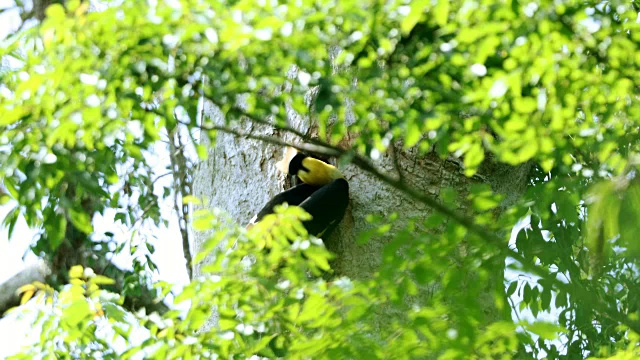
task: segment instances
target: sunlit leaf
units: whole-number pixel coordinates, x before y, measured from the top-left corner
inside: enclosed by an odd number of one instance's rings
[[[557,338],[559,332],[563,332],[563,328],[556,324],[545,322],[537,321],[532,324],[524,325],[528,332],[529,331],[537,335],[546,340],[552,340]]]
[[[77,266],[72,266],[70,270],[69,271],[69,277],[72,278],[80,278],[83,276],[84,272],[84,268],[80,265],[75,265]]]
[[[434,6],[432,11],[434,18],[435,23],[440,26],[444,26],[447,22],[447,18],[449,14],[449,10],[450,2],[448,1],[443,1],[439,0],[435,6]]]

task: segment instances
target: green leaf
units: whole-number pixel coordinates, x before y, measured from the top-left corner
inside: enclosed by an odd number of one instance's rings
[[[483,146],[478,142],[473,142],[470,146],[466,152],[464,159],[465,171],[465,175],[470,177],[476,173],[478,167],[483,161],[485,156]]]
[[[68,306],[64,309],[64,312],[61,319],[71,326],[76,327],[80,323],[85,320],[91,317],[91,311],[88,302],[84,299],[80,299],[74,301]]]
[[[301,307],[300,303],[297,302],[292,304],[287,308],[287,314],[288,318],[292,321],[295,321],[298,317],[300,313]]]
[[[83,212],[72,209],[68,209],[70,219],[75,228],[85,233],[85,234],[89,234],[93,232],[93,227],[89,215]]]
[[[406,35],[412,30],[421,18],[425,10],[430,4],[430,2],[426,0],[416,0],[418,1],[413,1],[409,4],[410,9],[409,13],[400,23],[401,32]]]
[[[444,224],[445,222],[445,217],[441,214],[437,212],[432,213],[434,214],[429,215],[426,219],[423,224],[426,227],[430,229],[435,228]]]
[[[45,223],[45,227],[47,230],[47,237],[51,250],[55,250],[61,245],[65,238],[67,226],[67,218],[63,215],[58,215],[57,218],[52,219],[49,221],[53,222],[52,226],[47,226]]]
[[[192,261],[194,265],[196,265],[203,261],[210,253],[211,252],[204,251],[200,251],[194,256]]]
[[[207,320],[211,317],[211,313],[206,311],[198,310],[200,309],[196,309],[190,313],[190,319],[189,328],[193,330],[201,329]]]
[[[418,284],[423,285],[425,285],[431,281],[433,276],[432,271],[430,271],[428,267],[420,264],[414,268],[414,275]]]
[[[550,172],[553,168],[555,164],[555,160],[551,158],[550,158],[542,161],[540,165],[545,172]]]
[[[456,190],[452,188],[445,188],[440,190],[440,197],[444,203],[451,206],[451,205],[455,205],[458,199],[458,194]]]
[[[126,319],[127,313],[123,308],[113,303],[109,302],[106,302],[102,304],[104,310],[107,317],[114,320],[118,322],[126,323]]]
[[[524,325],[526,330],[535,334],[546,340],[553,340],[557,338],[559,333],[561,333],[565,331],[560,325],[546,322],[535,322],[532,324],[528,324]]]
[[[57,4],[55,3],[53,4],[48,6],[46,10],[45,11],[47,19],[56,20],[60,20],[60,19],[65,17],[66,16],[66,12],[64,8],[61,4]]]
[[[74,11],[80,6],[81,2],[80,0],[70,0],[66,2],[66,6],[70,11]]]
[[[79,278],[83,277],[84,271],[84,270],[83,266],[79,265],[75,265],[74,267],[73,265],[69,271],[69,277],[73,279],[75,278]]]
[[[173,303],[178,304],[188,300],[190,300],[195,296],[196,292],[195,288],[192,286],[186,286],[175,298]]]
[[[208,147],[202,144],[197,144],[195,145],[198,156],[198,158],[202,161],[207,160],[208,156]]]
[[[319,314],[325,306],[323,303],[323,298],[316,294],[312,294],[303,304],[302,310],[297,318],[297,323],[301,324],[307,321],[309,321],[317,318]]]
[[[555,307],[558,308],[563,308],[567,306],[567,297],[566,293],[560,292],[556,294]]]
[[[591,191],[591,203],[588,207],[588,214],[586,224],[586,240],[587,245],[594,255],[598,257],[606,256],[610,251],[610,240],[619,234],[619,217],[621,201],[615,190],[615,185],[612,181],[600,183],[594,186]]]
[[[527,114],[531,113],[535,111],[537,107],[537,102],[535,99],[528,97],[524,97],[522,98],[517,98],[513,100],[513,106],[515,111],[520,113]]]
[[[19,109],[12,109],[14,110],[4,112],[2,117],[0,117],[0,126],[5,126],[10,125],[16,122],[21,119],[24,115],[21,108],[17,108]]]
[[[522,295],[523,299],[523,303],[528,304],[531,302],[532,298],[532,293],[530,285],[527,283],[525,283],[522,288],[523,288],[523,293]]]
[[[3,227],[7,227],[7,236],[8,240],[11,240],[13,236],[13,231],[18,220],[19,215],[20,215],[18,206],[15,206],[9,210],[2,221],[2,225]]]
[[[422,137],[422,133],[419,125],[415,122],[409,122],[407,125],[407,131],[406,131],[404,147],[407,148],[413,147]]]
[[[544,288],[540,295],[540,305],[542,311],[550,310],[551,297],[551,291],[549,287],[544,287]]]
[[[506,292],[506,296],[509,297],[514,294],[517,288],[518,282],[519,281],[512,281],[508,288]]]
[[[318,249],[315,247],[309,247],[308,249],[304,250],[304,254],[307,259],[313,262],[316,267],[323,271],[328,271],[330,268],[327,257],[322,253],[318,251],[313,251]]]
[[[115,214],[114,219],[116,221],[120,221],[123,225],[126,224],[127,224],[127,214],[123,212],[118,212],[120,213]]]
[[[91,282],[98,285],[108,285],[115,284],[115,280],[112,279],[108,277],[101,275],[95,275],[90,279],[90,283]]]
[[[3,180],[3,184],[11,196],[11,197],[15,199],[19,199],[19,192],[14,182],[15,180],[9,177],[1,179]]]
[[[234,329],[238,323],[236,320],[230,319],[220,319],[218,323],[218,325],[220,328],[220,330],[224,331]]]
[[[443,26],[447,24],[450,6],[450,2],[446,1],[438,0],[436,5],[434,7],[432,12],[434,19],[435,23],[440,26]]]
[[[252,353],[257,353],[263,349],[270,343],[272,339],[276,337],[279,334],[273,334],[267,336],[263,335],[259,341],[253,345],[251,347],[249,352]]]
[[[500,203],[497,199],[489,197],[474,197],[473,200],[473,208],[479,211],[487,211],[496,208]]]
[[[640,185],[633,183],[623,192],[618,219],[619,224],[618,226],[623,244],[634,256],[640,255],[640,243],[638,240],[638,234],[640,234]],[[609,221],[616,221],[613,219],[609,219]]]

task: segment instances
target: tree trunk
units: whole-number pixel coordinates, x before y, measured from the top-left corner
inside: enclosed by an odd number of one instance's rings
[[[275,162],[283,155],[282,147],[219,132],[214,146],[210,147],[208,159],[200,164],[195,174],[194,192],[203,202],[202,206],[207,209],[220,208],[228,213],[242,225],[246,225],[269,199],[286,188],[284,176],[276,171]],[[364,244],[356,243],[358,233],[371,227],[366,218],[368,214],[387,216],[392,212],[397,212],[399,216],[394,225],[399,229],[411,218],[425,218],[433,211],[389,187],[352,164],[341,169],[350,184],[350,206],[338,229],[324,243],[337,256],[331,264],[336,276],[347,276],[354,279],[364,279],[377,271],[381,263],[383,248],[393,235],[393,230],[386,236],[378,237]],[[416,149],[403,150],[399,142],[388,152],[375,161],[375,165],[383,172],[396,174],[399,169],[407,184],[438,199],[441,189],[451,187],[464,196],[472,184],[481,183],[490,184],[493,190],[505,196],[505,206],[517,199],[524,191],[530,166],[526,165],[514,168],[493,162],[489,157],[476,176],[469,178],[464,175],[461,163],[453,158],[443,160],[433,153],[420,156]],[[487,281],[486,293],[481,295],[479,300],[486,304],[485,319],[490,322],[510,317],[509,308],[496,309],[494,296],[496,288],[503,292],[504,262],[497,264],[491,280]],[[273,130],[248,122],[242,125],[242,132],[257,135],[279,136]],[[222,113],[214,106],[208,103],[204,113],[218,124],[223,124]],[[309,125],[299,116],[290,116],[290,126],[299,129]],[[194,239],[196,253],[209,234],[196,232]],[[202,275],[201,267],[206,261],[195,266],[194,273],[196,277]],[[419,301],[428,300],[430,291],[424,291]],[[207,327],[217,323],[214,315]],[[476,274],[466,274],[470,282]]]

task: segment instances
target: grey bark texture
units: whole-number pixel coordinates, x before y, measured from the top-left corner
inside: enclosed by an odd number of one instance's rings
[[[22,286],[37,281],[44,283],[46,282],[46,278],[51,274],[51,269],[44,261],[40,260],[27,266],[19,272],[4,282],[0,284],[0,317],[2,317],[5,312],[11,308],[20,304],[20,297],[17,290]]]
[[[202,200],[204,209],[221,208],[235,218],[240,225],[245,225],[270,198],[285,189],[285,177],[276,171],[275,164],[283,154],[283,148],[257,141],[219,132],[216,143],[210,146],[208,159],[202,163],[196,171],[194,186],[195,195]],[[324,244],[337,256],[331,265],[337,276],[347,276],[354,279],[365,279],[377,271],[382,259],[382,252],[392,235],[378,237],[365,244],[357,244],[357,234],[371,226],[366,220],[368,214],[386,216],[396,211],[399,217],[395,224],[396,229],[403,227],[410,218],[424,219],[433,211],[385,185],[369,174],[350,164],[341,168],[350,185],[350,205],[339,227]],[[530,166],[511,167],[493,162],[491,157],[485,162],[476,176],[469,178],[464,175],[461,162],[454,158],[443,160],[434,154],[420,155],[416,149],[403,150],[400,142],[374,162],[381,172],[401,174],[407,184],[438,198],[441,189],[451,187],[464,196],[473,183],[489,183],[494,190],[505,195],[505,206],[517,199],[524,191]],[[485,312],[488,317],[497,320],[510,314],[495,309],[493,296],[496,286],[503,286],[504,264],[497,264],[492,283],[487,284],[486,299],[479,299],[489,305]],[[248,122],[241,125],[242,132],[258,135],[280,136],[273,130]],[[290,126],[307,132],[310,123],[291,112],[289,120]],[[205,115],[218,123],[222,122],[222,115],[214,105],[206,104]],[[208,234],[195,233],[195,252],[199,251]],[[206,261],[194,267],[194,277],[202,276],[201,268]],[[426,289],[420,298],[425,299],[430,291]],[[215,315],[207,327],[216,323]],[[474,274],[469,274],[469,281],[473,281]]]

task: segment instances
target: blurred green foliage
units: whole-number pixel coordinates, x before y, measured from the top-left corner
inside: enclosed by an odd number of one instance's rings
[[[639,193],[638,184],[640,28],[637,2],[401,1],[183,1],[163,2],[127,1],[98,12],[88,12],[87,4],[76,0],[49,7],[45,22],[4,40],[0,53],[5,67],[0,73],[0,178],[7,191],[0,199],[16,206],[3,221],[11,230],[21,215],[31,227],[42,229],[33,251],[48,255],[64,243],[69,227],[91,236],[93,215],[115,208],[118,220],[129,225],[142,221],[164,223],[153,188],[156,177],[147,156],[166,132],[199,129],[198,104],[203,96],[221,107],[229,126],[245,116],[281,127],[286,126],[286,104],[317,122],[322,140],[333,146],[350,135],[353,153],[363,157],[387,150],[391,139],[402,139],[405,147],[462,159],[466,176],[473,176],[487,157],[511,165],[533,163],[526,195],[498,215],[492,212],[503,200],[487,187],[473,187],[465,201],[444,188],[441,199],[450,208],[469,200],[476,224],[492,234],[508,232],[525,215],[531,222],[518,235],[513,252],[542,278],[487,285],[489,271],[503,261],[507,238],[490,243],[470,229],[436,214],[420,224],[412,222],[387,245],[380,270],[367,281],[341,278],[328,282],[317,276],[327,268],[329,253],[309,240],[299,226],[300,211],[290,207],[246,233],[221,213],[202,214],[199,227],[216,230],[205,250],[216,260],[204,268],[211,276],[191,282],[176,300],[192,302],[185,317],[172,310],[160,317],[127,313],[117,302],[98,299],[88,277],[70,275],[71,285],[60,290],[41,312],[42,341],[18,358],[36,355],[180,358],[220,356],[239,357],[286,355],[291,358],[502,358],[540,356],[570,359],[597,356],[623,359],[637,357],[640,305],[638,262]],[[506,319],[488,324],[478,297],[488,287],[497,289],[492,299],[498,308],[506,308],[504,294],[522,299],[518,307],[533,314],[531,322]],[[376,230],[362,236],[367,241],[389,231],[391,219],[371,218]],[[434,293],[428,304],[408,300],[430,286]],[[199,331],[212,314],[212,305],[219,316],[218,326]],[[150,329],[140,342],[131,333],[146,325]],[[313,106],[306,106],[310,88],[318,93]],[[298,76],[291,80],[286,72],[295,64]],[[475,281],[467,281],[462,274],[477,273]],[[269,253],[254,251],[269,246]],[[160,284],[166,295],[170,285]]]

